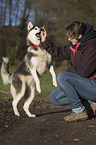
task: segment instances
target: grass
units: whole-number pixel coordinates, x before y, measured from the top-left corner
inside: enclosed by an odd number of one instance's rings
[[[41,90],[42,90],[40,94],[44,94],[50,92],[52,92],[55,88],[53,85],[52,78],[51,74],[49,72],[47,73],[42,77],[40,78]],[[0,73],[0,90],[7,92],[10,92],[10,84],[6,85],[4,85],[1,77],[1,70]],[[11,68],[10,71],[11,73],[14,72],[15,69]],[[36,93],[37,94],[38,94],[37,90]]]
[[[37,103],[42,104],[39,102],[43,102],[42,105],[42,106],[46,105],[47,102],[49,102],[49,97],[48,97],[51,92],[56,89],[53,85],[52,78],[51,74],[49,72],[47,73],[42,77],[40,79],[41,89],[41,93],[38,93],[35,88],[35,94],[34,103],[33,101],[31,105],[32,105],[37,102]],[[13,100],[11,94],[8,92],[10,92],[10,84],[6,85],[4,85],[1,77],[1,70],[0,72],[0,91],[4,91],[4,95],[3,93],[0,93],[0,103],[3,104],[5,103],[3,102],[7,102],[5,101],[9,102]],[[11,68],[10,71],[10,73],[14,72],[15,69]],[[42,100],[41,97],[41,96],[44,96]],[[19,108],[19,111],[21,108],[23,107]],[[7,91],[8,93],[6,93]],[[2,113],[2,110],[1,111]]]
[[[35,92],[36,95],[49,94],[54,90],[57,89],[53,86],[52,77],[51,75],[48,71],[44,76],[40,78],[41,89],[41,93],[40,94],[36,91],[35,90],[36,94]],[[65,62],[60,62],[61,65],[57,68],[55,68],[56,75],[57,74],[61,72],[64,71],[68,68],[69,64],[67,61],[63,61]],[[1,77],[1,69],[0,72],[0,90],[7,92],[10,92],[10,84],[6,85],[4,85]],[[13,73],[16,68],[14,68],[10,67],[9,71],[11,72],[9,73]]]
[[[8,92],[10,92],[10,84],[6,85],[3,85],[3,82],[1,76],[1,70],[0,70],[0,109],[1,107],[0,112],[1,117],[0,119],[0,123],[2,127],[0,131],[1,132],[6,129],[6,126],[8,126],[8,128],[14,124],[14,121],[16,121],[16,124],[19,119],[21,120],[21,118],[17,118],[17,116],[15,116],[13,112],[12,101],[13,100],[11,94]],[[38,114],[42,114],[42,110],[47,109],[48,109],[48,107],[52,105],[52,104],[48,96],[49,96],[52,91],[56,89],[53,85],[52,78],[51,74],[49,72],[44,75],[44,76],[40,78],[41,89],[41,93],[39,94],[36,90],[35,93],[36,91],[35,95],[36,93],[34,100],[30,105],[30,111],[35,113]],[[20,112],[20,116],[22,114],[24,115],[24,119],[26,117],[24,112],[23,109],[23,104],[24,104],[23,100],[18,103],[18,111]],[[57,68],[55,68],[56,74],[60,73],[58,72],[64,71],[64,65],[65,67],[65,71],[66,69],[66,65],[62,64],[62,66]],[[10,68],[10,73],[15,72],[13,71],[17,68],[16,67],[12,68],[11,66]],[[4,91],[4,93],[1,92],[2,91]],[[6,93],[7,91],[8,93]]]

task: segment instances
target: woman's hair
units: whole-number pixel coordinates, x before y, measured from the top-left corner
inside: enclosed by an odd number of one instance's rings
[[[73,23],[68,26],[65,31],[68,36],[72,38],[78,39],[78,37],[80,34],[83,35],[86,29],[86,25],[85,27],[84,23],[77,21],[73,21]]]

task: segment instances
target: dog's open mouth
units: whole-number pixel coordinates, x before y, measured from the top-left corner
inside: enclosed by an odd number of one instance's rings
[[[41,32],[37,33],[36,32],[36,37],[40,38],[40,36]]]

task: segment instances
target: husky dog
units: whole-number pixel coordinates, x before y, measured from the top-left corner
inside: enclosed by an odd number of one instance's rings
[[[14,73],[11,75],[8,70],[9,63],[9,59],[7,57],[3,57],[3,60],[1,68],[1,74],[4,85],[10,83],[11,85],[11,94],[13,98],[13,100],[12,104],[15,115],[20,116],[20,115],[17,108],[18,103],[23,97],[27,97],[27,99],[24,104],[23,108],[26,113],[29,117],[36,117],[36,115],[35,114],[31,114],[29,110],[29,107],[34,97],[35,84],[36,82],[36,88],[39,93],[41,92],[39,76],[43,76],[44,73],[49,70],[52,76],[54,86],[57,87],[56,76],[52,63],[52,60],[50,54],[48,53],[42,48],[40,46],[41,36],[40,38],[41,31],[43,31],[44,30],[36,26],[34,26],[30,20],[27,26],[28,33],[27,37],[28,43],[29,41],[31,45],[28,47],[26,55],[25,55],[23,60]]]

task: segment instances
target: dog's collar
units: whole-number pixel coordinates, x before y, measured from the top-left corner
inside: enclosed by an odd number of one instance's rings
[[[30,45],[34,48],[38,48],[40,46],[38,45],[39,46],[34,45]]]

